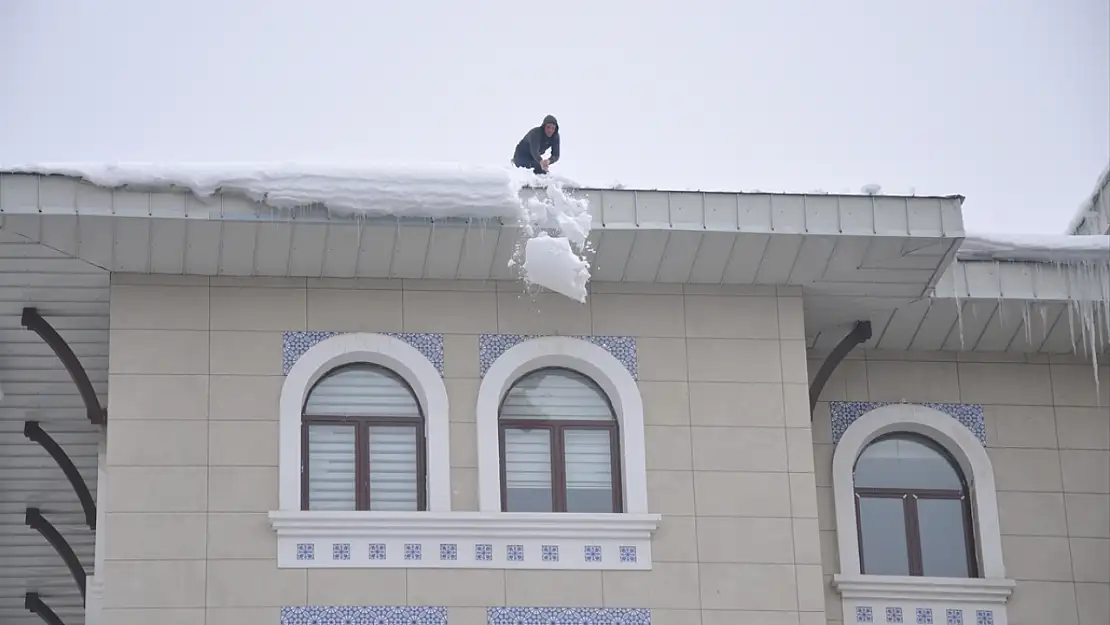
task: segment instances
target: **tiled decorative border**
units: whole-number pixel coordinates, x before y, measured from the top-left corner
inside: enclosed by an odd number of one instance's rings
[[[880,407],[897,403],[898,402],[845,402],[835,401],[830,403],[830,411],[833,443],[837,443],[849,426],[864,414]],[[979,404],[933,403],[920,403],[919,405],[935,409],[952,417],[969,429],[984,446],[987,440],[983,408]]]
[[[598,346],[606,350],[625,366],[634,379],[638,379],[637,364],[637,345],[635,337],[625,336],[609,336],[575,335],[568,338],[577,338]],[[494,361],[509,349],[524,341],[542,336],[538,335],[503,334],[481,334],[479,338],[479,358],[480,376],[484,376]]]
[[[329,338],[344,333],[331,331],[285,331],[283,337],[283,374],[288,374],[291,368],[303,354],[317,344]],[[384,332],[380,334],[402,340],[418,350],[435,366],[442,378],[444,374],[444,340],[442,334],[432,333],[400,333]]]
[[[650,542],[646,541],[540,539],[513,539],[503,540],[483,539],[460,542],[453,540],[432,540],[332,539],[326,540],[279,538],[279,565],[300,568],[510,568],[580,570],[641,570],[650,566]]]
[[[280,625],[447,625],[447,607],[437,606],[315,606],[286,606],[281,609],[280,618]]]
[[[487,625],[651,625],[651,610],[643,608],[578,608],[556,607],[490,607],[487,611]]]
[[[995,625],[995,616],[993,610],[977,609],[973,611],[959,608],[945,608],[944,613],[944,625],[972,625],[964,619],[965,610],[969,615],[973,612],[975,616],[975,625]],[[934,609],[927,607],[919,607],[914,609],[915,625],[941,625],[934,622]],[[879,609],[869,606],[856,606],[855,611],[855,623],[874,623],[874,613]],[[888,624],[903,624],[903,609],[899,607],[885,607],[882,613],[885,617],[884,622]]]

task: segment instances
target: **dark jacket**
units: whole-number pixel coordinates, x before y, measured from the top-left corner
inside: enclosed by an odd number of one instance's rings
[[[533,167],[538,166],[542,159],[542,155],[549,147],[551,151],[550,165],[556,163],[560,157],[560,139],[558,122],[554,116],[549,115],[544,118],[543,124],[528,131],[516,146],[513,161],[516,165],[523,167]],[[548,123],[554,123],[556,127],[555,133],[551,137],[547,137],[544,127]]]

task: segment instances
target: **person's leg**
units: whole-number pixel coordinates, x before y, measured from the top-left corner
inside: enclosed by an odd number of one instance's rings
[[[540,163],[528,159],[527,161],[521,158],[514,158],[513,163],[516,167],[527,169],[531,169],[536,175],[542,175],[546,173],[543,169]]]

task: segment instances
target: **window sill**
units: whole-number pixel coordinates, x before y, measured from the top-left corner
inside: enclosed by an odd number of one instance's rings
[[[862,575],[848,575],[838,574],[833,577],[833,584],[843,597],[843,623],[958,623],[984,625],[1007,625],[1006,603],[1016,583],[1011,579],[956,578]]]
[[[278,567],[283,568],[465,568],[579,570],[651,570],[651,538],[662,518],[656,514],[562,514],[540,513],[272,511],[268,517],[278,536]]]

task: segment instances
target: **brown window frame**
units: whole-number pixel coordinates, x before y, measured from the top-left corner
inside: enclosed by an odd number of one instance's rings
[[[607,394],[592,379],[578,371],[561,367],[545,367],[522,374],[503,396],[498,409],[498,419],[501,510],[508,513],[507,497],[505,431],[509,429],[532,430],[548,430],[550,446],[552,505],[552,512],[566,513],[566,489],[564,432],[574,430],[606,430],[610,434],[611,490],[613,498],[612,513],[623,513],[623,481],[621,472],[622,458],[620,454],[620,429],[612,403]],[[606,421],[592,420],[514,419],[501,418],[505,400],[513,388],[522,380],[536,373],[559,370],[571,372],[585,379],[605,401],[612,419]]]
[[[301,426],[301,511],[309,511],[309,479],[310,475],[308,430],[310,425],[336,425],[353,426],[355,430],[355,466],[356,476],[355,511],[370,512],[370,461],[369,452],[370,428],[376,426],[400,426],[415,427],[417,470],[417,511],[427,511],[427,448],[423,407],[417,402],[419,416],[310,415],[302,411]],[[321,381],[349,366],[368,365],[378,367],[394,375],[416,399],[411,386],[392,370],[373,363],[358,362],[338,367],[321,376]],[[314,390],[315,386],[306,395],[305,405]]]
[[[887,499],[902,499],[909,571],[910,576],[924,577],[917,500],[925,499],[957,500],[961,502],[966,557],[968,566],[968,578],[979,578],[979,571],[972,512],[970,502],[970,489],[963,473],[949,453],[930,439],[921,435],[905,432],[895,432],[875,439],[864,448],[861,455],[872,445],[883,440],[897,439],[911,441],[924,445],[945,459],[956,473],[961,485],[961,489],[926,489],[855,487],[853,466],[853,484],[856,527],[860,556],[860,574],[868,574],[866,570],[860,502],[862,498]]]

